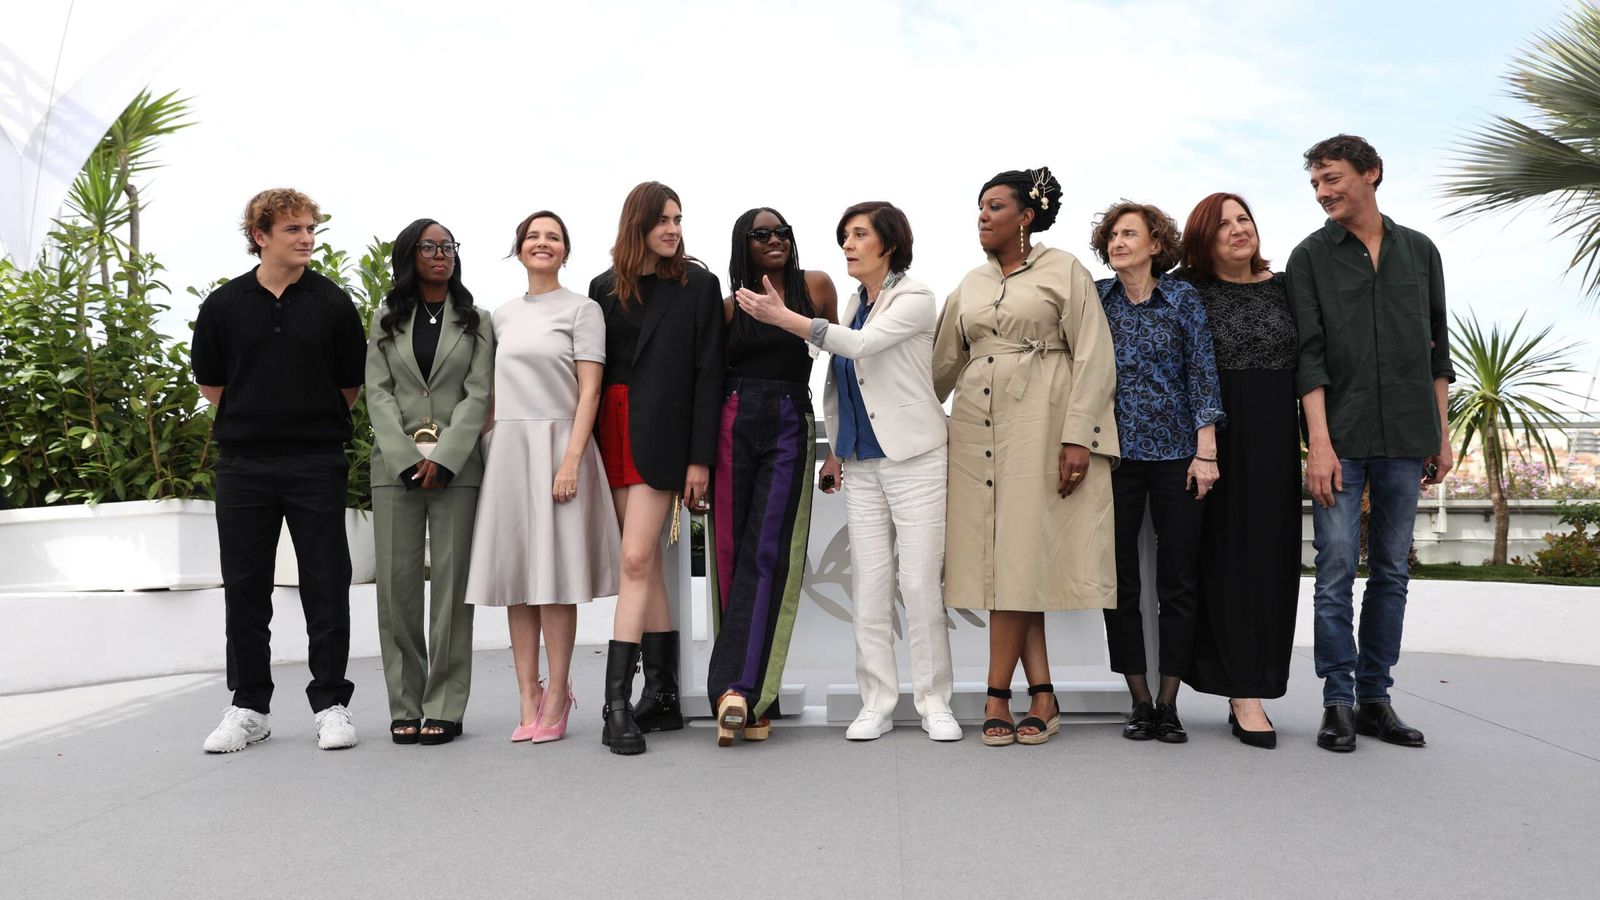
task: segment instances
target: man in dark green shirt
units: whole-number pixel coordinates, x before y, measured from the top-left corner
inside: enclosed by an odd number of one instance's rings
[[[1312,496],[1316,556],[1314,637],[1317,674],[1324,679],[1324,718],[1316,742],[1327,750],[1353,751],[1358,732],[1406,746],[1423,746],[1423,734],[1398,719],[1390,703],[1391,669],[1399,657],[1409,573],[1408,560],[1421,483],[1438,484],[1452,466],[1447,415],[1447,390],[1454,376],[1450,360],[1443,274],[1439,253],[1427,236],[1395,223],[1379,211],[1374,194],[1383,177],[1382,159],[1363,138],[1342,134],[1318,143],[1304,154],[1316,198],[1330,219],[1293,251],[1287,267],[1288,291],[1299,335],[1298,387],[1308,427],[1307,486]],[[1360,549],[1361,495],[1370,484],[1369,577],[1363,599],[1359,649],[1353,627],[1353,585]]]

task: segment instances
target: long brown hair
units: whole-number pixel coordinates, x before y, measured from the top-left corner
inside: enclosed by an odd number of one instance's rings
[[[1184,271],[1199,279],[1215,280],[1215,239],[1221,229],[1222,211],[1226,201],[1231,200],[1238,203],[1255,224],[1253,213],[1242,195],[1226,192],[1218,192],[1210,195],[1199,202],[1190,214],[1185,226],[1181,265]],[[1260,227],[1256,226],[1257,246],[1250,262],[1252,275],[1269,270],[1269,262],[1260,255]]]
[[[645,238],[657,223],[668,200],[682,206],[678,193],[661,182],[650,181],[639,184],[628,193],[620,215],[617,238],[612,250],[614,280],[613,291],[625,308],[639,296],[638,277],[650,253]],[[683,284],[688,282],[685,245],[680,236],[674,256],[660,259],[655,275],[665,280],[676,280]]]

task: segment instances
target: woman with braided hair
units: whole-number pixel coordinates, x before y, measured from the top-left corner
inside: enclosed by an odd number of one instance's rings
[[[808,387],[814,358],[806,339],[754,318],[735,302],[739,290],[761,291],[808,324],[814,316],[835,322],[836,290],[826,272],[801,270],[794,230],[777,210],[764,207],[747,210],[733,225],[729,269],[731,295],[724,301],[729,334],[726,346],[722,410],[712,493],[712,534],[706,544],[715,638],[707,675],[708,695],[718,712],[718,745],[731,746],[736,730],[746,741],[766,740],[770,734],[770,718],[780,715],[778,697],[804,571],[815,463],[815,426]]]
[[[1043,612],[1111,608],[1116,603],[1110,472],[1120,453],[1113,407],[1116,371],[1108,327],[1091,274],[1069,252],[1032,244],[1032,236],[1049,228],[1059,214],[1061,186],[1047,168],[1002,172],[984,184],[979,196],[978,236],[988,262],[968,273],[944,305],[934,351],[934,383],[941,399],[955,392],[950,420],[945,590],[946,606],[990,610],[989,701],[982,733],[985,745],[1042,744],[1059,730],[1059,709],[1050,680]],[[1029,682],[1028,716],[1013,724],[1009,688],[1019,658]]]

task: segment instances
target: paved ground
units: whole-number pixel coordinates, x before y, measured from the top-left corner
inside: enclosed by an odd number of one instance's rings
[[[356,721],[365,742],[348,752],[318,752],[301,692],[303,668],[283,668],[273,738],[238,754],[209,758],[198,747],[228,699],[218,676],[190,676],[0,699],[0,897],[579,896],[977,897],[1016,896],[1237,897],[1246,896],[1595,897],[1600,876],[1600,668],[1411,654],[1403,662],[1397,708],[1430,737],[1425,750],[1363,742],[1356,753],[1337,757],[1312,745],[1320,696],[1307,658],[1299,655],[1289,697],[1270,705],[1282,742],[1273,753],[1243,747],[1226,734],[1222,702],[1185,694],[1180,704],[1193,739],[1182,747],[1124,742],[1112,723],[1074,723],[1046,747],[985,748],[970,734],[960,745],[934,745],[906,727],[873,744],[847,744],[836,727],[779,727],[770,743],[719,750],[707,728],[653,738],[644,757],[614,758],[598,744],[601,657],[580,647],[576,728],[565,742],[539,747],[507,743],[515,714],[509,655],[481,653],[467,737],[440,748],[389,744],[377,661],[354,662]]]

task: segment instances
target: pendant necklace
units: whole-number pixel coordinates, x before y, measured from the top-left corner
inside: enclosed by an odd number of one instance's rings
[[[429,317],[429,324],[438,324],[438,315],[442,310],[447,301],[440,301],[439,311],[435,312],[431,307],[428,301],[423,300],[422,303]]]

